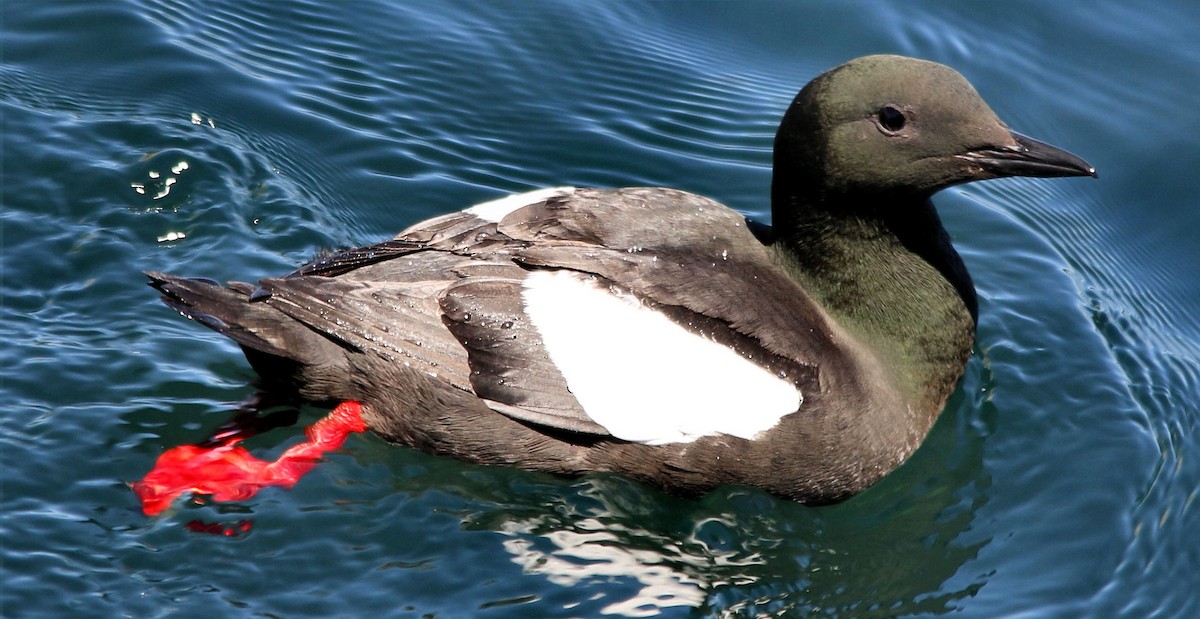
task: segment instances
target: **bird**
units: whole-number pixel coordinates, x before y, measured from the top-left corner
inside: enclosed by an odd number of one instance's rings
[[[1005,177],[1096,177],[1095,168],[1074,154],[1010,130],[959,72],[935,62],[894,55],[870,55],[851,60],[817,76],[797,93],[782,117],[774,142],[769,226],[695,193],[662,187],[549,187],[506,196],[418,223],[383,242],[321,255],[288,274],[244,284],[147,272],[166,305],[237,342],[264,383],[312,402],[343,403],[353,431],[366,429],[388,441],[477,464],[509,466],[567,476],[614,472],[674,495],[697,496],[722,485],[750,485],[785,499],[816,505],[839,502],[860,493],[900,466],[918,448],[956,388],[973,348],[979,306],[972,280],[930,198],[939,191],[963,183]],[[174,492],[206,487],[189,481]]]

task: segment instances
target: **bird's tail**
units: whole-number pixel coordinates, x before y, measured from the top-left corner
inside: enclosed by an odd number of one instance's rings
[[[162,293],[162,301],[185,316],[236,341],[244,348],[282,358],[292,358],[287,341],[289,335],[284,331],[286,316],[264,303],[254,303],[251,299],[253,286],[240,282],[230,282],[227,287],[207,278],[188,278],[160,272],[147,272],[150,286]]]

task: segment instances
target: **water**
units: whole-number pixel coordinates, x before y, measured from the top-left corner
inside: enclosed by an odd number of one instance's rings
[[[0,348],[3,616],[421,616],[460,617],[731,616],[1200,617],[1198,406],[1200,391],[1200,217],[1195,186],[1200,85],[1199,4],[1172,0],[1148,8],[1117,3],[523,3],[41,2],[9,0],[0,7],[0,113],[3,123]],[[126,483],[141,478],[164,448],[205,438],[252,389],[253,375],[233,344],[162,307],[138,274],[147,268],[241,280],[287,271],[319,249],[377,241],[416,221],[512,191],[551,185],[667,185],[703,193],[758,217],[766,215],[771,139],[782,109],[804,81],[853,55],[903,52],[960,68],[1012,127],[1081,154],[1100,169],[1100,180],[1000,181],[945,192],[937,201],[980,290],[979,343],[962,385],[926,443],[906,466],[863,495],[837,506],[810,509],[743,488],[725,488],[695,502],[668,497],[614,476],[569,480],[511,470],[474,467],[358,436],[291,491],[272,489],[240,504],[182,504],[161,519],[142,516]],[[270,458],[297,440],[299,425],[255,436],[249,449]],[[252,526],[230,537],[193,531],[191,521]]]

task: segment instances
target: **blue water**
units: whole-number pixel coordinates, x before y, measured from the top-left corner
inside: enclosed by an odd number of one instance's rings
[[[585,3],[34,1],[0,3],[0,121],[3,125],[0,287],[1,615],[15,617],[109,616],[690,617],[1200,617],[1200,464],[1200,210],[1195,179],[1200,159],[1200,4],[1190,0],[1153,3],[1069,2]],[[285,272],[323,248],[374,242],[422,219],[512,191],[547,185],[662,185],[689,189],[765,219],[772,134],[785,105],[808,78],[851,57],[881,51],[944,61],[963,72],[1011,127],[1081,154],[1100,170],[1100,179],[996,181],[944,192],[937,204],[980,289],[979,343],[962,384],[928,440],[907,465],[864,494],[837,506],[808,508],[744,488],[723,488],[700,500],[677,500],[612,475],[573,479],[462,464],[357,435],[292,490],[270,489],[240,504],[183,503],[162,518],[145,518],[128,488],[170,446],[203,440],[253,388],[253,375],[234,345],[162,306],[139,273],[148,268],[242,281]],[[278,455],[323,411],[305,409],[300,423],[255,437],[247,446],[262,457]],[[192,520],[252,527],[229,537],[190,530]]]

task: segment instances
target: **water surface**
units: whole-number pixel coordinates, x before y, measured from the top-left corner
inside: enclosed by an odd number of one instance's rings
[[[104,3],[9,1],[0,6],[0,118],[3,122],[0,233],[0,353],[3,616],[423,616],[456,617],[736,616],[1199,617],[1200,542],[1197,398],[1200,393],[1200,214],[1195,186],[1200,89],[1200,4],[1171,0],[1144,7],[1114,2],[701,3],[191,2],[125,0]],[[513,191],[548,185],[665,185],[703,193],[759,218],[767,217],[771,140],[783,108],[807,79],[854,56],[882,51],[923,57],[958,67],[1013,128],[1080,153],[1100,170],[1100,179],[996,181],[944,192],[937,204],[980,289],[979,343],[962,384],[927,442],[903,468],[866,493],[840,505],[811,509],[744,488],[723,488],[700,500],[680,500],[609,475],[572,480],[468,465],[357,436],[291,491],[273,489],[234,505],[184,502],[163,518],[144,518],[128,488],[168,446],[201,440],[253,391],[253,375],[233,344],[161,306],[138,273],[149,268],[243,281],[288,270],[322,248],[374,242],[419,220]],[[248,447],[267,458],[299,440],[293,425],[253,438]],[[233,537],[193,531],[191,521],[253,526]],[[301,411],[308,424],[324,411]]]

